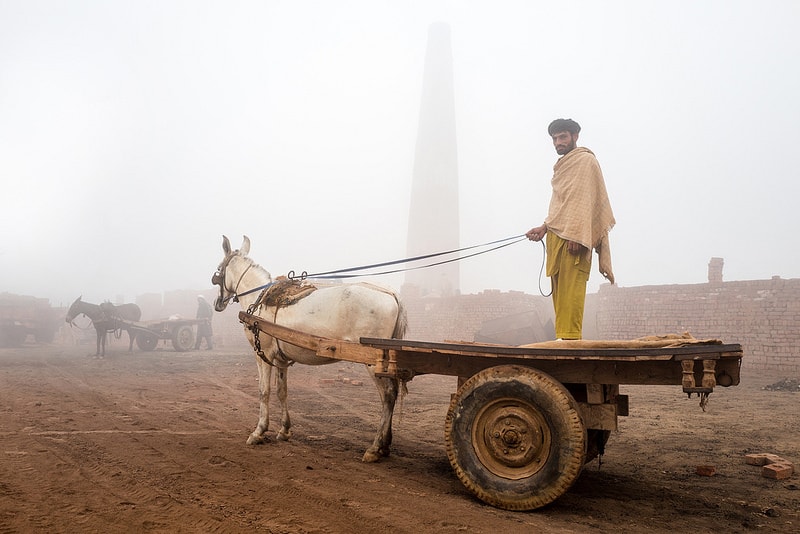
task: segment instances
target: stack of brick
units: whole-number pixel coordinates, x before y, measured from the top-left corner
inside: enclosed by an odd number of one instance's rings
[[[774,454],[766,453],[758,453],[756,454],[749,454],[745,456],[745,460],[748,465],[762,466],[762,476],[768,478],[779,480],[787,479],[794,473],[794,467],[792,462]]]

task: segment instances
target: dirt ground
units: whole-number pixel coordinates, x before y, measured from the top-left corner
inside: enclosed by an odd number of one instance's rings
[[[590,462],[570,491],[548,507],[532,512],[507,512],[484,504],[472,497],[453,474],[444,450],[444,421],[455,378],[436,376],[416,377],[395,417],[393,455],[378,464],[362,464],[361,456],[373,437],[380,402],[364,368],[343,363],[314,368],[297,366],[289,371],[293,439],[249,447],[244,442],[256,423],[258,408],[255,358],[246,348],[178,353],[168,346],[149,353],[127,353],[127,341],[113,343],[103,359],[93,357],[94,346],[29,345],[0,352],[0,532],[272,532],[283,533],[458,532],[796,532],[800,531],[800,474],[781,481],[761,477],[760,468],[744,464],[745,453],[771,452],[800,465],[800,430],[796,377],[744,375],[741,386],[717,389],[703,413],[696,397],[688,400],[678,386],[621,387],[630,397],[630,416],[620,419],[620,431],[613,434],[601,464]],[[716,476],[697,476],[697,465],[715,465]],[[274,398],[272,428],[278,426]],[[790,386],[763,389],[777,383]]]

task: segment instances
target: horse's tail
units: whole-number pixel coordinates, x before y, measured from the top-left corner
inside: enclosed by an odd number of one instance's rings
[[[405,335],[408,325],[407,310],[398,296],[394,294],[398,307],[397,317],[392,337],[394,339],[402,339]],[[402,414],[403,405],[403,401],[408,392],[407,383],[410,379],[399,378],[397,382],[400,404],[400,411]]]
[[[397,295],[395,297],[398,307],[398,311],[395,326],[392,334],[392,338],[397,339],[402,339],[405,335],[408,325],[407,310]]]

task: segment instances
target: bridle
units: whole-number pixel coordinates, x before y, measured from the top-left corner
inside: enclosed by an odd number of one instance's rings
[[[219,285],[221,290],[220,301],[224,303],[230,300],[234,302],[238,302],[238,289],[241,282],[244,277],[253,265],[252,261],[239,277],[230,295],[223,298],[222,294],[226,288],[225,282],[227,267],[231,260],[236,256],[238,251],[235,251],[226,257],[212,276],[212,284]]]
[[[237,250],[226,257],[212,276],[212,284],[220,286],[220,297],[219,301],[226,304],[228,301],[239,302],[239,297],[244,296],[269,287],[275,283],[270,279],[270,283],[250,289],[239,293],[238,289],[244,277],[254,264],[252,260],[239,277],[234,288],[229,296],[223,298],[222,294],[226,288],[225,283],[225,279],[228,265],[233,258],[238,254]]]

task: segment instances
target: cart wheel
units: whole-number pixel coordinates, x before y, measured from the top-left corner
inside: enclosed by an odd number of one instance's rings
[[[136,334],[136,343],[139,348],[143,351],[150,351],[154,350],[158,343],[158,337],[152,334],[144,332],[140,332]]]
[[[446,421],[445,437],[448,458],[457,476],[470,492],[488,504],[508,510],[529,510],[545,506],[566,492],[577,479],[584,463],[586,443],[586,431],[579,413],[577,403],[564,386],[545,373],[528,367],[508,365],[486,369],[476,374],[461,386],[451,402]]]
[[[172,340],[172,344],[176,351],[182,352],[190,350],[194,347],[194,334],[191,326],[184,325],[177,328],[174,332]]]

